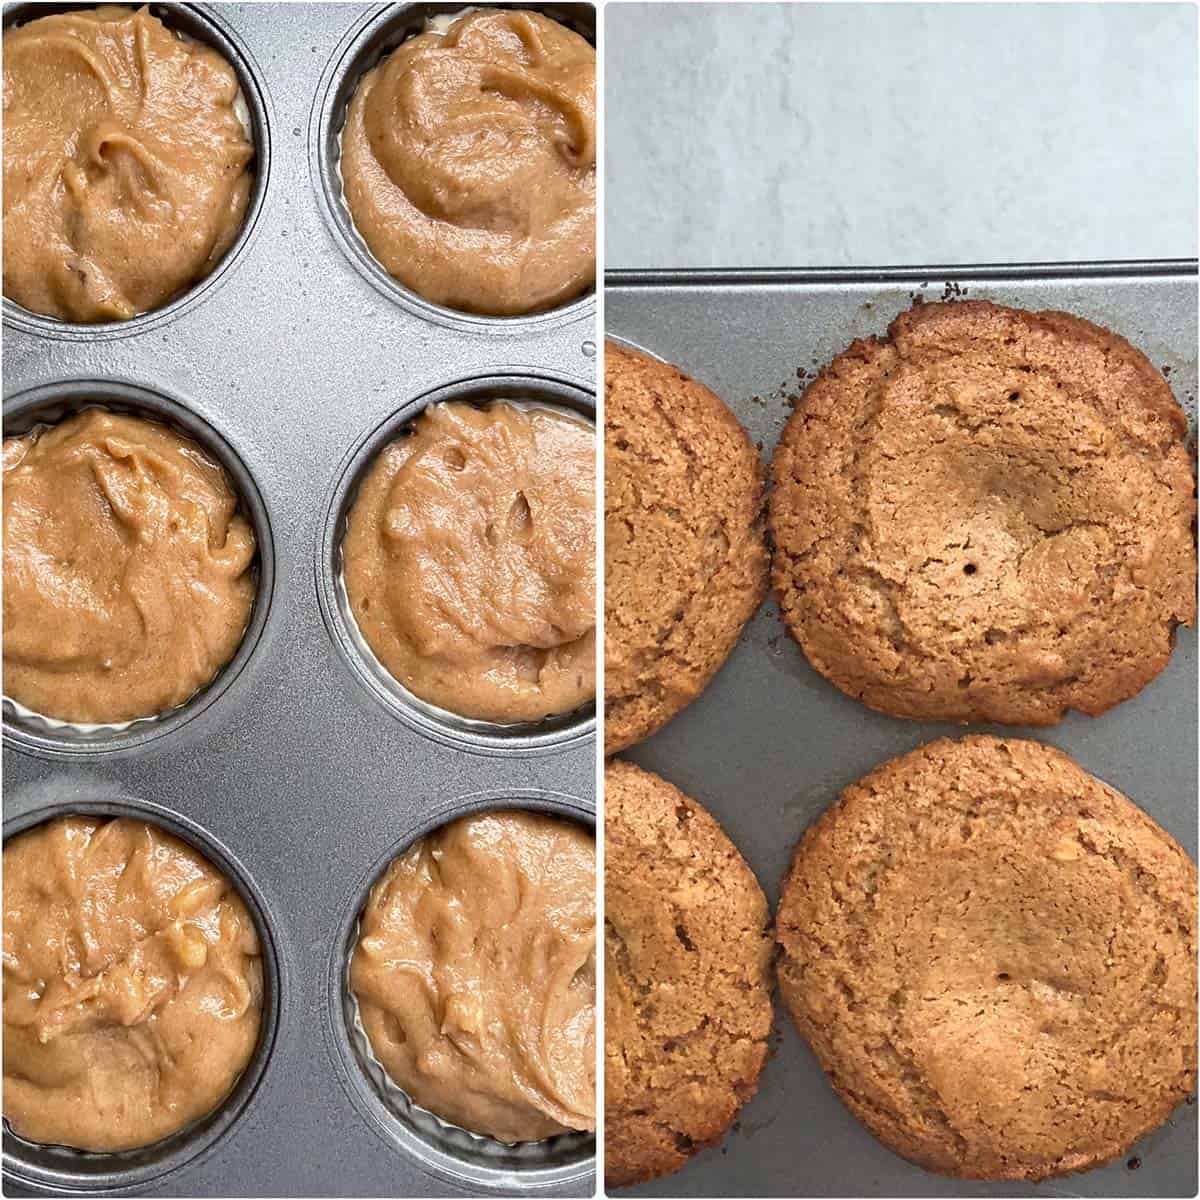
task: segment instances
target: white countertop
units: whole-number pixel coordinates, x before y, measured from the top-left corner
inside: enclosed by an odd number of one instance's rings
[[[609,268],[865,265],[1189,257],[1197,254],[1197,8],[1190,4],[756,4],[608,3],[606,10],[606,261]]]

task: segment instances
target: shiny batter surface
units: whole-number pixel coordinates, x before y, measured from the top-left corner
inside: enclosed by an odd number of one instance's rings
[[[362,79],[349,104],[342,139],[341,165],[345,198],[358,231],[381,264],[403,284],[435,303],[476,313],[510,316],[545,309],[568,301],[593,285],[595,274],[595,51],[585,39],[542,14],[516,9],[470,10],[442,33],[434,29],[407,40]]]
[[[237,651],[254,603],[256,539],[222,468],[192,441],[157,423],[101,409],[88,409],[55,425],[3,441],[3,655],[5,695],[45,716],[83,723],[116,723],[154,715],[179,705],[210,681]]]
[[[253,147],[234,108],[239,85],[233,68],[215,51],[177,36],[145,9],[106,5],[95,9],[52,14],[11,29],[3,34],[4,294],[28,310],[80,323],[123,319],[160,306],[208,272],[229,248],[241,227],[251,188]]]
[[[3,851],[3,1009],[4,1117],[22,1138],[106,1153],[151,1145],[211,1111],[224,1099],[251,1058],[258,1039],[263,992],[259,942],[252,919],[230,882],[196,851],[155,826],[134,820],[76,816],[56,819],[11,839]]]
[[[565,412],[497,403],[485,409],[454,401],[425,409],[406,435],[386,448],[371,468],[350,511],[343,550],[344,581],[356,623],[378,659],[410,691],[435,705],[467,717],[496,722],[532,721],[573,710],[595,697],[595,438],[592,426]]]
[[[414,1101],[451,1124],[510,1143],[538,1140],[566,1131],[595,1128],[595,870],[593,837],[572,823],[530,812],[502,811],[463,818],[432,833],[396,859],[370,893],[351,967],[351,984],[373,1052],[391,1078]]]

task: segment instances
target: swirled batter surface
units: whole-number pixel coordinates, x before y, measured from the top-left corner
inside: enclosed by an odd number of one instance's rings
[[[124,319],[160,306],[212,269],[232,243],[241,227],[250,192],[252,145],[235,110],[239,82],[232,68],[216,51],[176,36],[146,9],[104,6],[95,9],[51,14],[4,33],[4,294],[28,310],[76,322]]]
[[[372,1050],[392,1080],[418,1104],[454,1125],[510,1143],[543,1139],[565,1131],[595,1128],[595,843],[585,830],[569,822],[529,812],[503,811],[462,818],[429,835],[396,859],[370,893],[351,967],[351,985]]]
[[[589,424],[564,412],[498,403],[485,409],[453,401],[425,409],[405,435],[385,449],[370,470],[351,509],[343,549],[343,570],[349,602],[359,628],[378,659],[407,689],[435,705],[470,718],[498,722],[532,721],[573,710],[595,697],[595,435]]]
[[[402,283],[433,302],[480,314],[515,315],[549,308],[572,299],[593,284],[595,275],[595,51],[585,39],[539,13],[513,9],[478,9],[464,15],[443,32],[432,30],[407,40],[362,79],[349,104],[342,139],[341,166],[346,200],[358,231],[381,264]]]
[[[235,655],[254,603],[256,538],[220,465],[192,442],[158,423],[101,409],[89,409],[54,426],[3,441],[3,655],[5,695],[43,715],[74,722],[121,722],[154,715],[184,703]]]
[[[4,1118],[25,1139],[107,1153],[152,1144],[210,1112],[225,1098],[251,1058],[258,1040],[263,992],[260,946],[252,918],[230,882],[196,851],[155,826],[134,820],[76,816],[56,819],[12,839],[3,851],[4,951],[3,968]]]

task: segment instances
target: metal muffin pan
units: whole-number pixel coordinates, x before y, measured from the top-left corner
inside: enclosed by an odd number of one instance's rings
[[[1031,309],[1060,308],[1095,321],[1127,337],[1165,372],[1195,431],[1197,380],[1197,287],[1195,262],[790,272],[609,272],[605,280],[606,330],[685,369],[728,402],[768,461],[796,395],[811,376],[856,337],[884,333],[889,322],[916,299],[982,298]],[[809,823],[870,768],[936,737],[961,735],[968,727],[903,721],[869,711],[816,674],[784,627],[772,596],[747,626],[733,654],[704,694],[658,734],[622,755],[662,775],[711,809],[753,868],[774,911],[793,846]],[[674,1176],[619,1191],[621,1196],[857,1196],[861,1197],[1194,1196],[1197,1189],[1197,1115],[1194,1103],[1181,1105],[1166,1125],[1140,1142],[1125,1161],[1037,1185],[960,1181],[927,1173],[883,1148],[842,1106],[777,998],[774,1050],[761,1075],[760,1088],[723,1144],[700,1154]],[[1195,857],[1197,852],[1197,632],[1181,628],[1170,664],[1140,695],[1095,719],[1074,713],[1054,728],[969,727],[1054,744],[1138,803]]]
[[[349,1047],[343,1000],[330,982],[369,884],[396,851],[436,825],[488,803],[551,809],[590,824],[595,814],[594,719],[588,712],[539,728],[467,730],[404,718],[370,689],[323,612],[322,552],[332,505],[358,450],[381,431],[397,431],[431,396],[459,395],[487,379],[590,414],[594,409],[597,334],[594,297],[530,320],[454,319],[392,294],[354,261],[328,219],[315,137],[329,80],[343,78],[345,47],[364,30],[424,7],[268,3],[154,6],[168,23],[223,50],[242,74],[258,145],[256,194],[242,236],[212,275],[162,310],[120,325],[80,326],[35,317],[4,303],[6,433],[91,402],[148,412],[188,432],[224,462],[259,533],[260,596],[239,656],[194,700],[167,716],[90,736],[22,721],[6,707],[4,728],[4,837],[62,812],[137,808],[206,850],[242,887],[270,951],[271,1008],[256,1062],[214,1117],[137,1156],[90,1155],[31,1147],[4,1128],[4,1188],[9,1195],[322,1196],[590,1195],[594,1187],[594,1138],[569,1136],[509,1151],[433,1122],[409,1128],[389,1110]],[[573,23],[590,30],[589,5],[572,5]],[[27,5],[4,7],[5,23],[29,17]]]

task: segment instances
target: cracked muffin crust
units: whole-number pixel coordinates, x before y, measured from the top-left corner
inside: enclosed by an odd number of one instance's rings
[[[4,952],[4,1118],[26,1140],[101,1152],[128,1150],[156,1143],[215,1109],[229,1094],[257,1047],[263,1003],[263,974],[260,945],[252,917],[233,885],[197,851],[156,826],[132,818],[60,817],[12,838],[3,850]]]
[[[814,668],[848,694],[881,711],[907,718],[1050,725],[1072,708],[1095,715],[1136,694],[1166,666],[1177,626],[1195,621],[1194,479],[1185,443],[1186,419],[1161,374],[1125,339],[1070,315],[1019,311],[980,301],[918,306],[894,320],[885,339],[857,340],[812,382],[789,419],[774,458],[768,525],[774,542],[773,577],[787,625]]]
[[[605,752],[611,754],[645,739],[676,715],[703,691],[734,647],[742,629],[765,597],[768,562],[761,528],[762,470],[756,450],[736,418],[716,395],[674,367],[608,341],[605,352]]]
[[[749,867],[710,813],[666,781],[629,763],[613,759],[605,770],[605,1181],[614,1187],[674,1173],[693,1155],[722,1138],[743,1104],[753,1096],[765,1059],[772,1018],[770,967],[772,951],[766,900]]]
[[[884,764],[848,789],[803,835],[783,887],[777,922],[780,991],[798,1027],[850,1111],[888,1147],[926,1169],[963,1178],[1037,1180],[1093,1167],[1124,1153],[1193,1091],[1196,1067],[1196,868],[1176,842],[1128,799],[1088,774],[1063,753],[1035,742],[972,736],[939,740]]]

